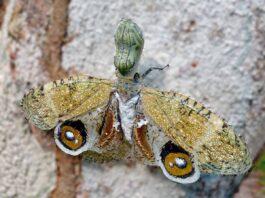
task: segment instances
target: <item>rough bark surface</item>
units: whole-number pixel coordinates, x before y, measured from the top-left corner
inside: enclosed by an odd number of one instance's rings
[[[19,102],[23,95],[30,88],[49,81],[63,77],[71,73],[84,73],[95,76],[114,79],[113,55],[115,50],[113,35],[118,21],[122,18],[130,17],[143,29],[145,37],[144,55],[141,61],[141,70],[154,66],[170,64],[170,68],[162,72],[153,72],[146,81],[146,85],[166,90],[178,91],[197,99],[228,120],[245,139],[254,159],[265,141],[265,88],[265,4],[264,0],[230,1],[201,1],[197,0],[183,1],[115,1],[93,0],[89,1],[77,0],[10,0],[0,2],[0,24],[1,30],[0,41],[0,100],[2,117],[0,124],[0,197],[32,198],[39,197],[89,198],[98,197],[151,197],[155,198],[166,197],[231,197],[237,190],[243,176],[224,176],[204,175],[197,184],[179,185],[166,180],[159,169],[147,167],[136,163],[123,163],[95,164],[65,155],[54,146],[52,132],[42,132],[30,125],[24,118],[19,106]]]

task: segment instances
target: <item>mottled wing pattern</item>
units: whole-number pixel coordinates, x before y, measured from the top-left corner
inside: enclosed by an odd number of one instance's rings
[[[143,106],[144,114],[161,129],[170,138],[177,144],[193,155],[196,160],[201,171],[207,173],[232,174],[245,173],[251,166],[251,158],[246,146],[240,139],[230,126],[222,119],[207,109],[201,104],[181,94],[173,92],[162,92],[149,88],[143,88],[141,92],[141,102]]]
[[[103,163],[108,162],[121,160],[125,158],[126,159],[128,155],[129,152],[130,154],[131,146],[128,142],[124,141],[120,144],[117,144],[116,149],[114,150],[109,150],[101,153],[89,150],[88,150],[83,153],[82,154],[82,158],[93,162],[99,163]]]
[[[90,77],[91,76],[79,75],[81,76],[72,77],[66,78],[68,79],[59,80],[46,84],[35,89],[31,89],[27,95],[25,95],[22,101],[22,107],[27,117],[32,123],[38,127],[43,130],[48,130],[54,128],[58,121],[59,120],[66,120],[75,117],[84,113],[93,111],[97,108],[106,105],[108,102],[109,98],[112,88],[112,82],[108,80],[101,79]]]

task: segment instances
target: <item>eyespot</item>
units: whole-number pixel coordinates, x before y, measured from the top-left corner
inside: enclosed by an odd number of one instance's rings
[[[75,121],[66,121],[57,125],[54,135],[55,135],[55,141],[58,147],[63,151],[71,155],[77,155],[86,150],[87,150],[85,146],[87,141],[87,132],[85,127],[83,123],[79,120]]]
[[[200,175],[199,169],[191,157],[190,154],[180,147],[170,141],[169,142],[165,144],[162,148],[159,158],[159,164],[162,170],[166,177],[175,182],[184,183],[192,183],[198,180]]]
[[[165,156],[164,163],[164,165],[168,173],[176,177],[186,177],[191,174],[193,173],[193,169],[191,159],[190,161],[189,156],[183,153],[169,153],[169,154]]]

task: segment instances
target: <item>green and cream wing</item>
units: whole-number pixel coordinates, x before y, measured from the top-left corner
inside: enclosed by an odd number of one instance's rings
[[[23,109],[26,114],[27,118],[35,125],[39,128],[43,130],[47,130],[51,129],[55,127],[59,120],[67,120],[83,114],[89,112],[93,111],[99,107],[106,105],[108,103],[110,94],[112,90],[113,84],[111,81],[107,80],[90,77],[91,76],[79,75],[81,76],[72,77],[66,78],[68,79],[59,80],[46,84],[35,89],[31,89],[24,97],[21,104]]]
[[[237,174],[246,172],[250,168],[252,163],[250,155],[245,144],[241,140],[234,130],[222,119],[199,103],[185,96],[175,92],[162,92],[149,88],[143,87],[141,93],[141,103],[143,108],[143,112],[151,122],[161,129],[172,142],[180,147],[190,154],[199,168],[201,172],[221,174]]]

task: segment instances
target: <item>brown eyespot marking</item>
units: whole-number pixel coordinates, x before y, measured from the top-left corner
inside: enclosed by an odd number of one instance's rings
[[[67,149],[75,151],[76,150],[83,146],[86,142],[86,139],[87,135],[86,130],[82,122],[78,120],[79,121],[67,121],[62,124],[61,125],[58,132],[58,138],[60,141]]]
[[[170,141],[162,148],[161,156],[162,160],[162,162],[167,172],[171,175],[175,177],[185,178],[190,176],[194,173],[194,169],[193,164],[188,153],[183,149],[174,144]]]

